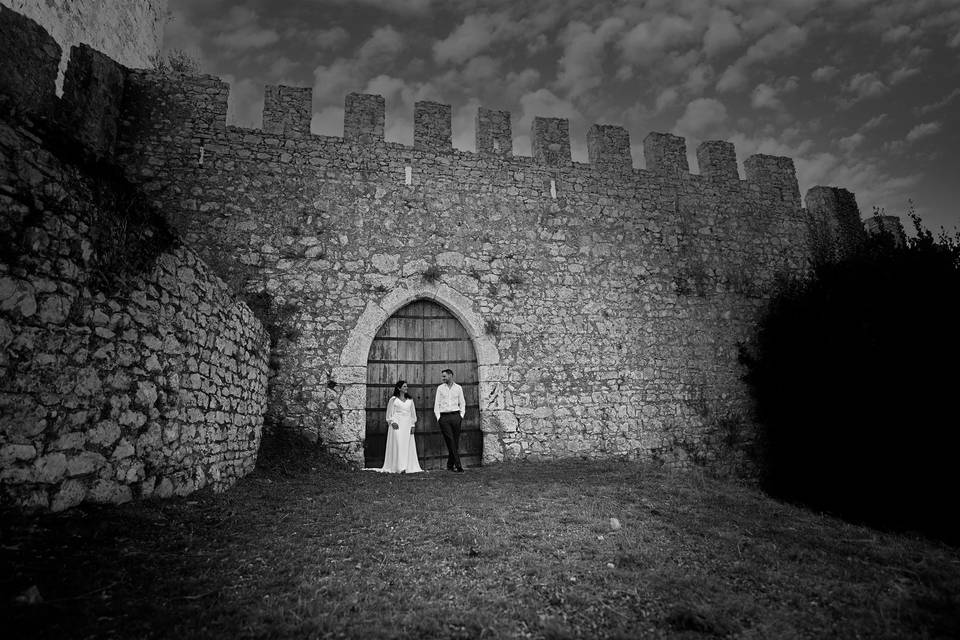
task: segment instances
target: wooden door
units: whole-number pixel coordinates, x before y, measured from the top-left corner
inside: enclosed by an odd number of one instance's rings
[[[448,368],[454,371],[456,382],[462,386],[466,403],[466,411],[462,425],[459,453],[464,466],[479,466],[482,455],[482,434],[480,430],[477,364],[473,344],[463,326],[449,311],[434,302],[419,300],[404,307],[391,316],[375,336],[368,355],[366,412],[365,467],[380,467],[383,463],[386,439],[385,407],[396,382],[401,379],[406,380],[417,411],[416,443],[421,466],[425,469],[446,468],[447,451],[433,411],[436,388],[441,382],[441,370]]]

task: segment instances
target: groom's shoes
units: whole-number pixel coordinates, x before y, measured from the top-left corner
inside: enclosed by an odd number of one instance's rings
[[[452,471],[455,471],[457,473],[463,473],[464,471],[464,469],[462,467],[458,466]]]

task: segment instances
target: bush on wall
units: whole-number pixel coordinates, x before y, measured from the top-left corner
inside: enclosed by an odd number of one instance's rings
[[[756,341],[741,352],[761,423],[766,486],[774,495],[883,527],[920,531],[960,542],[960,528],[951,523],[959,477],[955,463],[960,425],[954,399],[960,386],[960,339],[960,235],[934,237],[911,211],[917,234],[900,248],[887,236],[876,236],[843,261],[818,265],[810,279],[785,283],[760,324]]]

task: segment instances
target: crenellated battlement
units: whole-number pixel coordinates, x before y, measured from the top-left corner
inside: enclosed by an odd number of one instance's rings
[[[263,130],[268,133],[273,133],[290,137],[305,137],[310,135],[312,100],[312,89],[293,87],[268,85],[265,89],[264,98],[263,121]]]
[[[231,88],[214,76],[164,76],[154,72],[129,70],[87,46],[73,47],[62,101],[53,94],[59,48],[40,26],[4,8],[3,19],[17,24],[17,38],[5,39],[4,54],[19,62],[0,71],[4,86],[11,88],[17,102],[38,113],[56,111],[88,146],[106,155],[114,151],[121,122],[142,115],[128,113],[138,94],[164,126],[170,126],[168,101],[144,99],[152,92],[180,94],[188,104],[189,116],[181,123],[202,145],[232,130],[258,131],[227,126],[226,117]],[[517,162],[552,169],[591,169],[601,176],[672,179],[691,174],[685,139],[669,133],[651,132],[642,141],[645,169],[634,169],[629,132],[621,126],[595,123],[587,132],[587,164],[572,161],[569,119],[550,117],[534,117],[530,131],[531,157],[514,155],[511,113],[480,106],[476,115],[476,152],[454,149],[451,105],[421,100],[414,105],[412,150],[423,160],[426,154],[450,154],[466,159],[473,155],[488,162]],[[794,163],[790,158],[756,154],[745,158],[743,180],[739,175],[735,148],[729,141],[702,141],[695,151],[700,176],[712,181],[756,184],[764,202],[795,208],[802,207]],[[293,141],[334,143],[338,137],[313,135],[310,130],[313,109],[312,88],[280,85],[265,86],[262,133]],[[380,95],[349,93],[345,99],[342,142],[363,147],[403,147],[384,140],[386,102]]]
[[[239,292],[274,301],[292,314],[273,346],[268,405],[271,428],[299,432],[348,461],[363,462],[370,408],[381,410],[379,396],[368,393],[368,362],[388,362],[372,352],[371,341],[392,314],[425,297],[453,312],[474,343],[470,411],[478,411],[484,461],[586,455],[686,460],[718,457],[716,439],[729,430],[711,417],[745,415],[746,400],[737,359],[738,345],[751,336],[757,316],[782,276],[804,276],[820,254],[837,254],[856,238],[860,218],[853,195],[839,188],[813,188],[803,210],[793,160],[758,154],[745,159],[742,179],[733,143],[702,141],[694,155],[700,173],[691,173],[686,139],[667,132],[643,132],[642,159],[632,154],[631,133],[621,126],[594,123],[586,133],[588,162],[573,161],[569,119],[537,116],[530,124],[530,155],[515,154],[512,114],[480,106],[476,114],[476,151],[455,149],[451,105],[426,100],[414,104],[412,145],[385,140],[385,97],[355,92],[345,96],[342,136],[312,134],[313,92],[308,87],[266,86],[261,128],[227,125],[228,85],[218,78],[128,69],[90,48],[74,47],[62,100],[53,93],[60,48],[34,23],[0,8],[0,108],[8,160],[0,168],[15,173],[24,193],[53,186],[44,171],[22,171],[29,162],[60,163],[59,149],[75,166],[96,155],[95,169],[115,167],[156,206],[184,242]],[[45,274],[35,298],[24,298],[19,285],[5,289],[30,318],[73,316],[73,308],[52,295]],[[234,397],[216,398],[200,383],[180,390],[218,409]],[[128,341],[128,331],[102,331],[97,320],[83,339]],[[197,294],[170,316],[202,308],[207,301]],[[195,271],[171,283],[190,295]],[[24,163],[13,159],[22,147],[42,150]],[[151,343],[176,356],[180,350],[151,334]],[[123,449],[153,436],[132,431]],[[468,367],[468,360],[457,354],[458,379]],[[17,473],[39,473],[47,467],[38,463]],[[170,366],[173,376],[186,365],[184,358]]]
[[[279,85],[265,87],[262,132],[292,138],[310,138],[309,126],[313,111],[311,88]],[[344,100],[343,141],[368,147],[387,143],[384,136],[386,105],[383,95],[351,93]],[[587,132],[588,164],[600,172],[619,175],[635,172],[629,132],[621,126],[595,123]],[[414,150],[425,152],[470,154],[453,147],[452,106],[432,101],[418,101],[414,107]],[[534,163],[546,167],[569,167],[582,164],[572,161],[569,120],[555,117],[535,117],[530,130],[531,156]],[[745,159],[746,181],[764,185],[766,191],[777,201],[799,204],[800,198],[792,158],[754,155]],[[665,177],[691,173],[685,138],[668,133],[652,132],[643,139],[643,155],[646,171]],[[509,112],[480,106],[475,117],[476,155],[508,159],[516,157],[513,151],[512,117]],[[734,144],[726,141],[710,140],[699,143],[696,152],[699,175],[715,180],[740,180]],[[225,113],[229,89],[226,84],[210,76],[199,76],[192,78],[181,78],[180,82],[204,85],[192,96],[199,96],[204,111]],[[210,125],[220,128],[227,127],[225,119]],[[210,85],[219,86],[221,90],[212,90]]]

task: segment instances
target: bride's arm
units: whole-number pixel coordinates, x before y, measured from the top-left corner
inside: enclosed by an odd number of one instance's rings
[[[411,409],[412,415],[411,430],[412,433],[416,425],[417,420],[417,416],[415,404],[411,398]]]
[[[389,427],[392,421],[393,414],[394,410],[394,403],[395,397],[391,396],[387,403],[386,412],[386,421]]]

